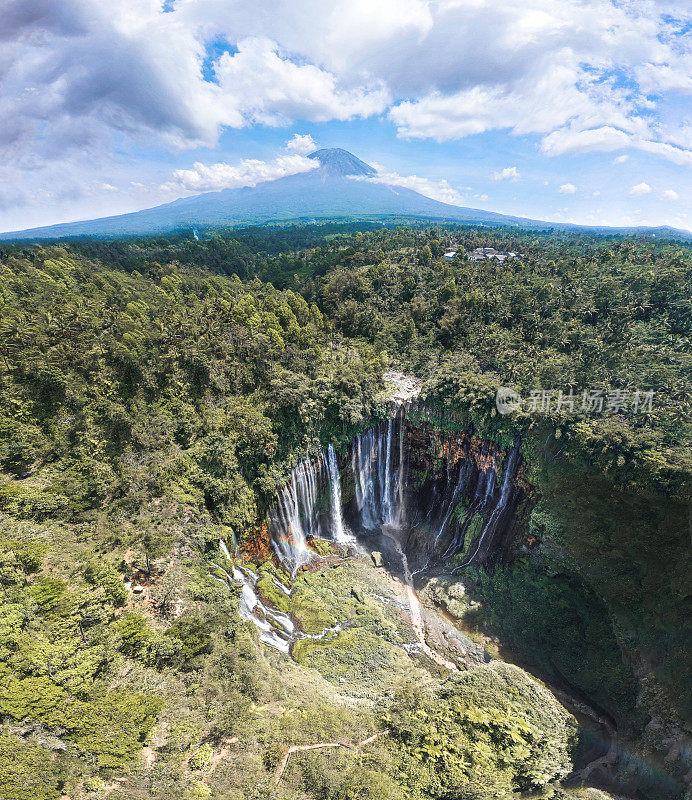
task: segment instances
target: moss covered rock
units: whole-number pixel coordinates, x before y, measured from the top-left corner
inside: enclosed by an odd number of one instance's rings
[[[325,539],[317,538],[312,537],[309,541],[310,548],[315,551],[318,555],[325,556],[333,553],[335,549],[334,543],[331,542]]]
[[[403,650],[393,645],[365,628],[353,627],[339,632],[334,636],[322,639],[306,639],[298,641],[293,647],[293,657],[299,664],[317,669],[328,680],[342,684],[347,684],[351,693],[363,695],[371,694],[373,685],[379,689],[389,683],[396,677],[402,677],[411,672],[411,663]]]
[[[291,610],[303,631],[310,634],[319,634],[327,628],[335,626],[337,621],[334,606],[327,603],[321,593],[311,585],[303,583],[291,599]]]
[[[471,602],[462,583],[448,576],[432,578],[425,586],[424,593],[430,600],[440,605],[450,614],[458,620],[462,620],[471,607]]]
[[[255,590],[259,598],[264,604],[282,612],[287,613],[291,610],[291,598],[277,584],[274,578],[271,574],[266,572],[261,573],[255,585]]]

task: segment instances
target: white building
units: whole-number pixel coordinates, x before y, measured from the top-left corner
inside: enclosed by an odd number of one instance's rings
[[[517,258],[517,254],[513,252],[504,253],[491,247],[485,247],[483,248],[477,248],[467,253],[468,258],[472,261],[480,261],[488,259],[494,259],[501,263],[507,260]]]

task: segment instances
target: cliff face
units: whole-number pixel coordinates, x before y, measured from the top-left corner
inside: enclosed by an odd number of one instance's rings
[[[673,629],[667,617],[653,621],[657,603],[672,612],[671,620],[680,620],[685,587],[672,582],[668,593],[664,584],[635,583],[633,571],[638,564],[653,572],[673,542],[680,509],[650,497],[646,510],[630,491],[608,487],[606,478],[538,449],[536,441],[546,442],[545,431],[523,442],[506,440],[501,444],[460,424],[447,429],[417,413],[409,420],[400,409],[398,415],[360,433],[338,457],[332,446],[315,459],[298,464],[276,498],[280,508],[271,513],[271,524],[253,533],[243,545],[253,561],[266,556],[270,545],[294,576],[318,556],[321,536],[344,544],[351,531],[367,540],[394,529],[414,575],[424,576],[427,567],[443,572],[481,602],[476,619],[541,675],[574,691],[618,724],[621,741],[629,738],[635,757],[620,753],[617,769],[628,770],[627,784],[635,795],[642,785],[659,788],[673,776],[663,797],[678,797],[678,782],[689,769],[689,754],[678,711],[683,702],[670,691],[681,682],[670,668],[684,652],[684,626]],[[641,554],[630,551],[635,517]],[[658,532],[659,555],[649,552]],[[668,567],[673,578],[679,567]]]
[[[419,566],[456,556],[458,565],[475,565],[508,560],[527,539],[525,521],[530,491],[518,441],[506,449],[469,431],[444,432],[429,423],[410,423],[401,406],[397,415],[357,434],[345,453],[338,457],[332,445],[317,457],[300,462],[277,493],[275,502],[269,512],[271,544],[282,562],[292,573],[312,560],[308,539],[325,538],[344,544],[352,534],[377,534],[384,528],[396,530],[412,562]],[[267,529],[246,537],[246,549],[267,551]]]
[[[414,560],[441,560],[455,555],[458,562],[476,565],[499,560],[506,561],[526,542],[526,511],[530,503],[530,488],[518,445],[504,449],[496,442],[481,438],[469,430],[451,432],[440,430],[430,423],[406,425],[407,474],[405,503],[408,534],[407,551]]]

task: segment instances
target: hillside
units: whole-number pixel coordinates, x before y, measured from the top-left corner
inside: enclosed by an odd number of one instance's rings
[[[683,800],[690,771],[689,578],[689,247],[678,243],[551,236],[445,227],[336,231],[315,226],[278,237],[275,228],[216,238],[3,246],[0,250],[0,654],[0,796],[13,800],[410,800],[575,799]],[[524,396],[557,389],[601,392],[604,407],[497,414],[496,391],[504,385]],[[463,251],[486,245],[523,253],[512,265],[443,256],[452,236]],[[392,369],[417,390],[408,405],[393,402]],[[636,391],[656,393],[650,409],[632,405]],[[625,405],[608,401],[626,391]]]

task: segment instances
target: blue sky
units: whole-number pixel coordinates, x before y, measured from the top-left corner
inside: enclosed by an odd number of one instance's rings
[[[242,2],[235,0],[177,0],[166,5],[150,0],[122,0],[115,6],[102,0],[69,0],[53,5],[37,0],[10,0],[3,30],[6,57],[0,85],[0,231],[135,210],[201,191],[255,183],[308,168],[304,157],[312,146],[346,148],[381,170],[380,177],[452,202],[526,217],[591,224],[667,224],[692,230],[692,32],[687,2],[645,0],[616,3],[604,0],[382,0],[376,5],[359,0],[313,0]]]

